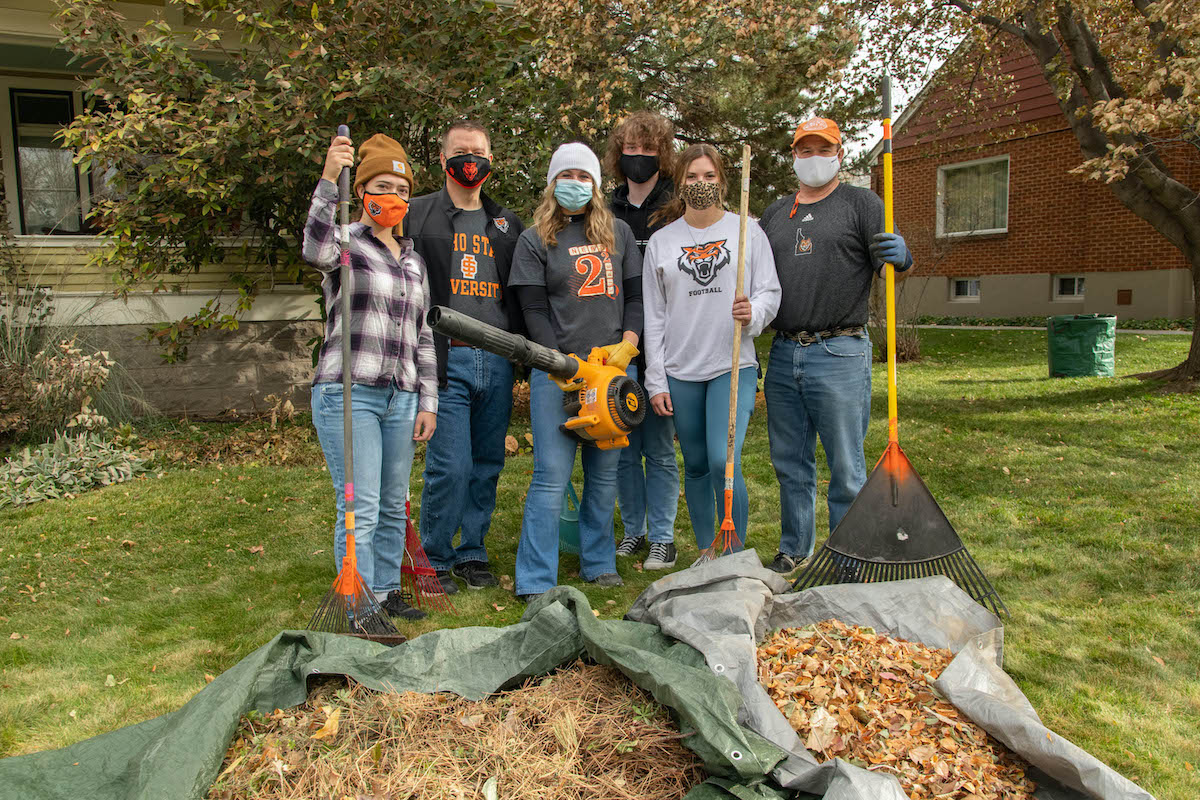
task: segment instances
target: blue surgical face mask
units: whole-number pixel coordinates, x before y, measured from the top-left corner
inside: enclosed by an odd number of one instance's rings
[[[556,180],[554,192],[555,199],[563,209],[569,212],[574,212],[583,209],[590,201],[593,195],[593,184],[570,179],[560,178]]]

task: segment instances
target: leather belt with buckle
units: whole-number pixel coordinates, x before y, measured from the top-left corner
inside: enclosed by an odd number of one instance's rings
[[[460,340],[450,339],[450,346],[455,347],[475,347],[469,343]]]
[[[808,346],[822,340],[842,336],[860,336],[866,333],[865,326],[859,326],[837,328],[829,330],[816,332],[801,331],[793,332],[777,332],[779,336],[796,342],[803,346]]]

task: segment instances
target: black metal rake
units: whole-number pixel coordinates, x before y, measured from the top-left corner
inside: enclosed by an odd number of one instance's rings
[[[981,605],[989,605],[997,615],[1009,613],[899,445],[896,379],[894,266],[887,263],[886,270],[889,441],[886,449],[848,511],[820,550],[792,584],[795,590],[831,583],[865,583],[940,575],[947,576]],[[882,158],[886,232],[893,232],[891,117],[890,77],[883,77],[884,136]]]

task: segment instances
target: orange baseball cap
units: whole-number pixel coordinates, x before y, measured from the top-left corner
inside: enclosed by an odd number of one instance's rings
[[[840,146],[842,142],[841,134],[837,124],[831,119],[814,117],[803,122],[796,129],[792,142],[793,147],[803,136],[815,135]]]

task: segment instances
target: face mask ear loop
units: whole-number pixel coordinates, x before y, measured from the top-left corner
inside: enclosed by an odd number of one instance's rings
[[[794,218],[800,204],[800,194],[801,193],[797,192],[795,200],[791,210],[789,214],[789,219]]]

